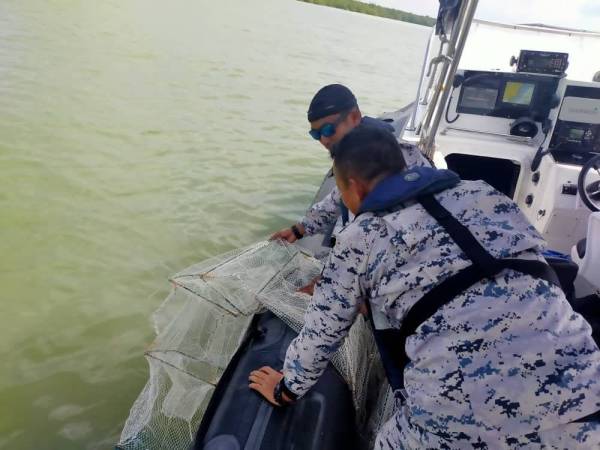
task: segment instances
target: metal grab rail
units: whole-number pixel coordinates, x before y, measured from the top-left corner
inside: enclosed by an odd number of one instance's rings
[[[440,36],[440,53],[430,61],[429,68],[434,67],[434,72],[430,78],[429,86],[436,84],[430,104],[420,125],[420,131],[421,135],[419,145],[424,152],[429,158],[433,158],[435,138],[450,92],[450,88],[460,60],[477,6],[479,0],[463,0],[460,7],[459,13],[453,24],[449,40],[444,35]],[[439,77],[435,80],[438,64],[442,65]],[[427,103],[429,92],[429,87],[423,102]],[[443,45],[447,45],[445,53]]]
[[[420,104],[423,105],[427,105],[429,96],[435,80],[437,72],[438,65],[445,60],[449,60],[448,56],[443,54],[444,45],[449,43],[449,41],[445,39],[445,35],[442,37],[440,37],[441,42],[439,50],[438,55],[432,58],[429,63],[428,68],[427,75],[426,75],[429,79],[427,89],[425,94]]]
[[[534,139],[530,137],[518,136],[502,133],[487,131],[476,130],[465,128],[459,127],[449,126],[441,130],[439,134],[446,135],[450,131],[454,131],[484,135],[505,138],[505,139],[517,142],[524,143],[528,145],[534,145]]]
[[[421,90],[426,66],[426,59],[423,60],[421,73],[417,90],[416,98],[411,116],[405,130],[410,131],[415,131],[415,123],[418,106],[420,99]],[[432,38],[434,34],[434,30],[433,29],[429,38],[425,52],[426,58],[429,53]]]
[[[428,89],[426,93],[425,98],[429,97],[431,87],[437,82],[431,101],[431,106],[427,109],[424,117],[421,123],[421,138],[420,143],[422,146],[429,133],[431,122],[439,97],[440,93],[443,88],[443,83],[446,77],[448,71],[449,65],[453,60],[459,35],[461,20],[464,16],[467,6],[468,0],[464,0],[461,4],[459,12],[451,28],[450,38],[449,40],[445,34],[440,36],[440,47],[438,55],[431,60],[430,67],[434,65],[435,69],[429,78]],[[444,63],[438,79],[436,79],[437,69],[439,63]],[[447,43],[446,52],[444,55],[444,45]],[[425,105],[429,102],[425,99],[422,103]],[[446,58],[440,58],[443,54]]]

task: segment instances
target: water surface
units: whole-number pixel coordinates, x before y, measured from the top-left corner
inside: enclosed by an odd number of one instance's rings
[[[0,227],[2,234],[0,245],[0,449],[108,449],[116,441],[130,407],[148,377],[142,350],[154,337],[149,316],[168,292],[167,276],[209,256],[252,243],[297,219],[310,202],[329,163],[327,153],[307,136],[306,108],[311,96],[322,85],[338,81],[352,87],[365,114],[395,110],[413,100],[428,28],[289,0],[173,0],[83,1],[1,0],[0,5]]]

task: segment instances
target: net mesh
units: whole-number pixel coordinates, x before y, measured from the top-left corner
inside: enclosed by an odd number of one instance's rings
[[[194,440],[194,436],[216,386],[227,365],[242,342],[255,313],[267,307],[297,333],[302,327],[304,314],[310,301],[310,296],[298,292],[299,288],[306,285],[320,273],[323,264],[307,252],[295,246],[274,242],[261,242],[251,246],[230,252],[189,267],[170,278],[174,288],[152,317],[157,337],[145,353],[149,366],[149,379],[132,407],[116,448],[123,449],[188,449]],[[363,318],[359,316],[332,362],[347,383],[351,391],[356,412],[358,430],[366,442],[372,442],[378,429],[391,414],[393,407],[393,397],[385,379],[372,334]]]

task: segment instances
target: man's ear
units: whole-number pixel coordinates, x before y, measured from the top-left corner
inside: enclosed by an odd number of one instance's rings
[[[359,125],[362,119],[362,115],[359,109],[355,108],[349,113],[349,117],[351,121],[353,126],[355,126]]]
[[[369,187],[367,183],[360,179],[350,177],[348,182],[350,189],[354,192],[361,202],[368,195],[369,191]]]

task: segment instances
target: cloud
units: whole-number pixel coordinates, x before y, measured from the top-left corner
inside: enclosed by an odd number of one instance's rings
[[[600,31],[600,3],[596,0],[501,0],[480,0],[477,11],[476,17],[481,19],[513,24],[524,23],[539,23],[570,28],[579,28]],[[420,14],[424,14],[432,16],[436,14],[439,3],[437,0],[363,0]]]
[[[504,0],[500,2],[493,0],[480,0],[476,17],[483,19],[508,23],[542,23],[555,26],[590,29],[600,28],[596,14],[585,13],[584,10],[597,8],[592,0],[570,0],[566,2],[562,0],[529,0],[525,2],[517,0]]]
[[[580,11],[582,15],[590,15],[598,18],[595,20],[600,20],[600,4],[595,1],[588,1],[582,6]]]

